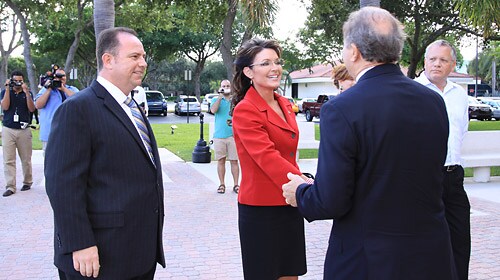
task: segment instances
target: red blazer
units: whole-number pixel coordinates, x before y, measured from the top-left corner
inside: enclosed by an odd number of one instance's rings
[[[242,172],[242,177],[238,199],[239,203],[248,205],[267,206],[287,205],[282,194],[282,184],[288,182],[287,173],[301,174],[295,159],[298,145],[299,133],[294,113],[288,100],[275,93],[276,98],[286,118],[286,122],[269,106],[254,88],[250,87],[242,101],[235,107],[233,115],[233,130]]]

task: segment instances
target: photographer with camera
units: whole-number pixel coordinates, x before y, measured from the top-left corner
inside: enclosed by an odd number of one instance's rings
[[[51,123],[56,110],[65,100],[67,98],[79,91],[76,87],[67,85],[66,82],[66,75],[65,70],[56,65],[52,65],[51,72],[47,72],[46,76],[42,78],[43,87],[36,96],[35,101],[36,108],[40,110],[40,139],[43,145],[43,150],[45,151],[51,128]]]
[[[231,85],[229,80],[223,80],[221,83],[221,87],[218,91],[219,95],[211,100],[210,110],[215,115],[215,121],[213,138],[215,157],[218,162],[217,170],[220,183],[217,192],[221,194],[225,193],[226,188],[225,185],[226,159],[230,161],[231,171],[233,178],[233,191],[238,194],[239,190],[239,170],[238,157],[232,129],[232,120],[229,114],[231,105]]]
[[[31,158],[32,156],[32,134],[29,128],[29,122],[30,113],[36,109],[30,92],[27,86],[24,82],[24,76],[22,72],[18,71],[13,71],[10,78],[4,84],[5,88],[1,92],[1,106],[4,112],[2,135],[2,142],[4,166],[4,172],[6,184],[6,190],[3,194],[4,197],[10,196],[16,192],[16,148],[22,163],[23,176],[23,186],[20,191],[25,191],[30,189],[33,182]]]

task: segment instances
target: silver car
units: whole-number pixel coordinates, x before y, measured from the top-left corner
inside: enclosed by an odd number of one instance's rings
[[[175,103],[174,112],[176,115],[187,114],[194,114],[199,115],[201,112],[201,107],[200,103],[196,97],[197,96],[187,96],[181,95],[176,99]]]
[[[491,117],[495,118],[496,121],[500,120],[500,100],[496,100],[490,99],[481,98],[480,102],[481,101],[483,103],[491,106],[493,112],[493,116]]]

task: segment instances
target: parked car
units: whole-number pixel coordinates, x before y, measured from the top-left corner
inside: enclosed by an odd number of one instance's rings
[[[303,112],[303,103],[306,102],[316,102],[317,100],[317,98],[307,97],[308,98],[304,98],[298,101],[297,100],[297,104],[299,111],[299,112]]]
[[[299,111],[298,107],[295,101],[292,97],[286,96],[282,96],[284,97],[288,100],[289,100],[292,105],[292,109],[295,114],[297,115]]]
[[[147,90],[146,92],[145,90],[148,109],[148,113],[149,115],[156,114],[160,115],[167,116],[167,103],[162,92],[158,91]]]
[[[491,120],[493,116],[493,114],[491,106],[482,103],[475,98],[470,96],[468,97],[469,109],[469,119],[487,120]]]
[[[180,95],[182,96],[178,96],[175,102],[174,112],[176,115],[187,114],[189,110],[189,113],[190,114],[194,114],[199,115],[201,112],[201,107],[200,103],[196,97],[197,96],[190,96]],[[188,103],[189,105],[189,109],[188,108]]]
[[[206,94],[202,102],[203,105],[207,105],[208,110],[207,112],[211,114],[212,114],[210,110],[210,108],[211,102],[213,98],[218,96],[220,94],[212,93],[208,93],[210,94]]]
[[[306,121],[310,122],[312,121],[314,117],[319,117],[320,115],[320,110],[322,105],[328,101],[335,97],[335,95],[319,95],[316,102],[303,102],[303,110],[305,115]]]
[[[491,106],[493,113],[493,119],[494,117],[496,121],[500,120],[500,100],[481,98],[483,99],[480,99],[481,102],[490,106]]]

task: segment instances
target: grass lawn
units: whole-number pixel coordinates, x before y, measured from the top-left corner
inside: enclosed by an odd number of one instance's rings
[[[174,130],[174,134],[171,134],[171,128],[172,124],[151,124],[158,144],[158,147],[167,149],[186,161],[191,161],[193,151],[200,137],[200,123],[191,123],[189,124],[185,123],[183,124],[174,124],[178,127]],[[203,127],[203,139],[208,142],[209,125],[205,123]],[[212,157],[214,156],[212,152]]]
[[[159,147],[167,149],[174,153],[185,161],[191,161],[193,149],[200,137],[200,127],[199,123],[185,124],[174,124],[178,127],[176,128],[174,134],[171,134],[171,124],[151,124]],[[500,130],[500,121],[471,121],[469,124],[469,131]],[[309,159],[318,157],[318,149],[301,149],[299,152],[300,159]],[[39,139],[39,130],[32,130],[33,136],[33,149],[38,150],[42,149],[42,145]],[[500,176],[500,167],[491,167],[491,176]],[[315,139],[319,141],[320,135],[319,124],[315,124]],[[204,123],[204,140],[208,142],[208,124]],[[472,168],[465,168],[465,177],[472,177]],[[212,160],[214,156],[212,152]]]

